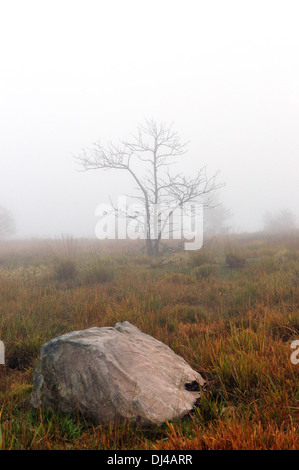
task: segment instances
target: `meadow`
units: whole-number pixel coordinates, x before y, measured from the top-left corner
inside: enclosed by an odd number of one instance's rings
[[[299,338],[299,233],[284,236],[267,236],[262,234],[216,237],[206,241],[202,249],[195,252],[172,252],[157,258],[149,258],[133,245],[110,244],[96,241],[66,239],[1,242],[0,247],[0,338],[6,347],[6,365],[0,365],[0,449],[149,449],[153,450],[230,449],[299,449],[298,419],[299,415],[299,364],[292,364],[290,343]],[[203,388],[200,406],[189,416],[179,422],[167,422],[161,427],[139,430],[126,423],[116,427],[96,426],[78,416],[61,415],[33,409],[30,403],[33,371],[38,361],[41,345],[54,337],[69,331],[113,325],[126,319],[145,332],[166,343],[204,377],[208,384]]]

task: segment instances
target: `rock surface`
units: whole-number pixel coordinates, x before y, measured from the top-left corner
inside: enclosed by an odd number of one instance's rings
[[[203,378],[167,346],[151,336],[145,334],[128,322],[118,323],[113,327],[95,328],[68,333],[52,340],[42,347],[40,361],[34,373],[34,386],[31,398],[32,405],[37,408],[41,407],[55,411],[74,413],[78,411],[98,424],[116,423],[123,420],[128,420],[142,426],[153,424],[160,424],[166,420],[181,418],[191,410],[200,396],[198,384],[202,386],[204,382]]]

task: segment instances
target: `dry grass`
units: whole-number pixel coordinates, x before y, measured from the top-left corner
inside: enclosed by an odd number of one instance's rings
[[[66,240],[60,241],[13,242],[0,246],[0,338],[6,345],[6,367],[0,365],[0,448],[7,449],[244,449],[299,449],[298,425],[299,399],[298,382],[299,366],[291,363],[290,341],[299,338],[299,236],[294,234],[287,239],[267,238],[260,236],[237,237],[211,241],[199,252],[165,256],[160,260],[151,260],[146,256],[132,253],[132,247],[105,245],[95,242]],[[167,423],[160,428],[139,431],[126,424],[118,428],[96,427],[79,417],[61,416],[33,410],[29,402],[33,370],[38,360],[40,346],[51,338],[69,331],[96,326],[108,326],[125,319],[167,344],[205,377],[209,385],[202,395],[201,405],[192,417],[180,422]],[[71,277],[55,270],[59,260],[67,260],[76,266]],[[226,260],[227,253],[237,253],[247,262],[241,267],[227,265]]]

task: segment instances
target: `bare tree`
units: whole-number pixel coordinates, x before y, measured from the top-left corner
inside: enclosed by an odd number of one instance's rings
[[[205,197],[205,204],[208,204],[208,194],[221,186],[215,182],[218,172],[208,179],[206,172],[206,168],[202,167],[192,178],[180,173],[171,174],[169,167],[187,152],[187,142],[182,143],[177,133],[173,130],[173,126],[147,119],[143,124],[138,126],[137,132],[132,138],[132,142],[122,141],[117,145],[110,143],[106,147],[98,143],[94,143],[91,148],[85,148],[76,159],[84,170],[121,170],[130,174],[137,187],[136,199],[141,203],[144,209],[144,224],[147,253],[157,255],[161,244],[162,224],[160,223],[154,234],[152,216],[155,208],[167,206],[170,210],[167,218],[171,218],[174,209],[188,203],[198,202],[200,198]],[[162,217],[160,212],[157,217]],[[134,213],[130,216],[134,218]]]
[[[4,208],[0,206],[0,240],[8,237],[14,234],[15,232],[15,223],[11,213]]]

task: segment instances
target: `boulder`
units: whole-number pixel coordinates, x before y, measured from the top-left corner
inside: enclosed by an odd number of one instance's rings
[[[40,360],[34,372],[34,384],[31,400],[33,407],[73,414],[77,412],[99,424],[117,423],[124,420],[132,422],[139,426],[158,425],[167,420],[181,418],[193,409],[200,396],[199,388],[204,384],[203,378],[187,364],[185,360],[176,354],[167,346],[151,336],[144,333],[128,322],[121,322],[112,327],[95,328],[67,333],[50,341],[42,346]]]

